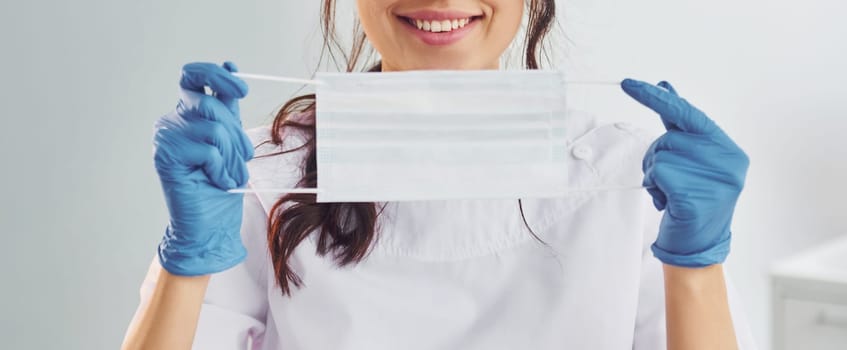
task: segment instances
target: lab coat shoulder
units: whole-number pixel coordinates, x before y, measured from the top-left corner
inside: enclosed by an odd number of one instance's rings
[[[596,221],[601,223],[609,210],[626,210],[626,224],[621,228],[599,227],[606,232],[612,230],[619,232],[642,231],[631,227],[640,224],[641,214],[649,202],[646,192],[638,190],[642,181],[641,162],[653,136],[627,122],[613,123],[603,122],[592,113],[569,108],[564,128],[566,144],[564,157],[567,165],[566,188],[575,192],[561,198],[545,198],[523,200],[528,208],[524,216],[539,232],[547,230],[552,234],[544,239],[553,242],[560,238],[567,243],[573,232],[587,232],[595,229],[588,214],[597,215]],[[632,239],[632,234],[625,234],[624,238]],[[631,241],[640,243],[642,236]],[[639,220],[637,224],[630,224],[630,220]],[[631,243],[630,249],[637,247],[637,243]],[[572,223],[582,223],[573,227]]]
[[[568,110],[566,133],[569,155],[571,159],[568,176],[570,188],[615,187],[636,187],[640,185],[642,160],[650,144],[657,136],[626,122],[601,123],[593,114],[577,110]]]

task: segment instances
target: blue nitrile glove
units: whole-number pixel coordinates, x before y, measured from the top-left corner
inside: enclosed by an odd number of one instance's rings
[[[622,83],[623,90],[631,97],[659,114],[667,131],[651,145],[643,161],[644,182],[657,209],[665,211],[660,226],[658,237],[652,248],[654,255],[665,264],[686,267],[703,267],[724,262],[730,250],[731,222],[736,203],[744,184],[749,162],[747,155],[710,119],[702,112],[679,96],[669,83],[663,81],[657,86],[626,78]]]
[[[252,144],[242,129],[237,100],[247,95],[247,85],[232,74],[237,68],[228,61],[223,67],[209,63],[192,63],[184,66],[180,83],[181,98],[175,110],[159,119],[155,127],[155,166],[159,175],[170,216],[170,221],[158,250],[159,257],[162,267],[174,275],[195,276],[220,272],[238,264],[246,258],[246,251],[240,239],[243,201],[243,194],[232,194],[225,191],[246,185],[248,178],[246,162],[253,157]],[[212,90],[212,96],[204,93],[204,86]]]

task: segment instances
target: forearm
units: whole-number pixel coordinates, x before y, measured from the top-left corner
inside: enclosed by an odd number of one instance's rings
[[[161,268],[155,290],[148,303],[142,306],[142,310],[140,316],[130,327],[123,345],[122,350],[151,349],[191,349],[201,307],[210,276],[188,277],[173,275]]]
[[[664,271],[668,346],[669,350],[683,349],[687,350],[698,349],[737,349],[736,338],[729,308],[722,265],[714,265],[703,268],[683,268],[665,264]]]

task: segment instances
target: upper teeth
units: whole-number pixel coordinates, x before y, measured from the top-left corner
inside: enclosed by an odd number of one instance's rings
[[[410,23],[414,25],[419,29],[424,31],[433,32],[449,32],[456,29],[461,28],[467,24],[472,20],[469,18],[465,18],[459,19],[433,21],[409,19]]]

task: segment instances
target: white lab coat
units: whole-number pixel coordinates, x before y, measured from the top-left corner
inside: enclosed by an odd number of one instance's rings
[[[291,262],[306,285],[289,297],[283,297],[276,286],[266,244],[267,215],[279,195],[246,195],[242,237],[250,255],[244,263],[211,277],[195,337],[195,349],[246,349],[249,340],[255,349],[311,350],[378,349],[636,349],[653,350],[666,348],[662,270],[649,248],[656,236],[660,214],[653,208],[649,195],[643,190],[577,193],[567,198],[523,200],[523,207],[529,225],[549,246],[539,244],[525,229],[516,200],[474,200],[389,203],[381,220],[383,231],[368,258],[357,265],[338,269],[330,259],[316,256],[314,240],[306,239],[298,248]],[[573,161],[568,175],[571,188],[638,185],[641,180],[641,160],[652,138],[626,124],[599,125],[589,115],[573,112],[567,125]],[[256,187],[291,188],[300,177],[302,150],[284,155],[250,161],[251,184]],[[739,300],[730,282],[727,290],[740,349],[756,349]],[[148,299],[156,281],[158,261],[155,257],[141,290],[142,303]],[[268,127],[248,131],[255,145],[270,139]],[[257,156],[281,150],[268,142],[257,149]],[[285,149],[299,144],[295,137],[283,144]]]

